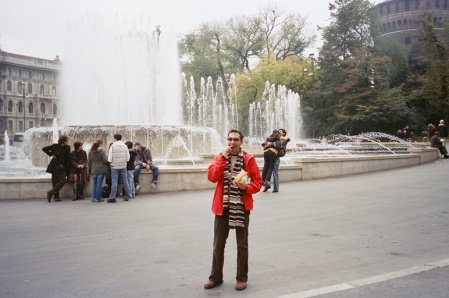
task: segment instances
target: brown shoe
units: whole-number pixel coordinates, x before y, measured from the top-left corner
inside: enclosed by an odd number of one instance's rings
[[[235,287],[235,289],[240,291],[241,290],[245,290],[247,285],[247,282],[239,281],[237,281]]]
[[[221,284],[223,282],[220,282],[220,283],[209,280],[204,284],[204,288],[207,289],[211,289]]]

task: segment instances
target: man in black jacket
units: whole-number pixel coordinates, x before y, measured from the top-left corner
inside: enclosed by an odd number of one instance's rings
[[[55,201],[61,201],[59,196],[59,192],[67,181],[67,177],[70,172],[70,147],[68,144],[68,137],[64,135],[59,138],[57,145],[56,143],[45,147],[41,149],[49,156],[53,158],[46,171],[52,174],[52,182],[53,188],[47,192],[47,199],[50,203],[53,196]]]
[[[440,135],[440,138],[442,142],[443,146],[446,146],[446,142],[448,135],[448,127],[445,125],[444,120],[440,120],[440,122],[437,128],[438,131]]]
[[[437,130],[437,132],[435,132],[431,139],[431,147],[438,148],[440,152],[444,157],[445,159],[449,158],[447,150],[440,139],[440,134]]]

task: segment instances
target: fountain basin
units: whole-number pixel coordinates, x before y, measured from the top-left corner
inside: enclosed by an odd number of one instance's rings
[[[154,160],[158,160],[161,164],[165,164],[172,160],[182,160],[186,163],[195,164],[196,157],[203,153],[214,152],[221,152],[221,140],[216,131],[213,129],[205,127],[194,127],[149,125],[143,126],[130,125],[112,126],[70,126],[58,128],[56,132],[58,136],[65,135],[69,136],[69,144],[72,150],[74,141],[80,141],[84,143],[83,149],[88,149],[95,140],[99,139],[103,140],[103,148],[107,149],[110,143],[113,142],[113,135],[117,133],[122,134],[122,141],[140,141],[142,145],[150,149]],[[30,158],[34,166],[42,167],[46,167],[49,161],[48,157],[41,149],[53,143],[53,138],[54,132],[52,128],[42,128],[32,128],[26,132],[24,149]]]
[[[292,158],[293,164],[280,166],[279,175],[281,182],[317,179],[387,170],[404,167],[414,166],[434,161],[440,158],[437,148],[412,148],[408,154],[347,157],[317,158]],[[151,172],[142,171],[140,180],[142,187],[139,193],[160,193],[174,191],[212,189],[215,185],[207,180],[207,165],[194,167],[183,167],[161,168],[158,183],[159,187],[156,191],[150,187]],[[51,177],[47,177],[13,178],[0,178],[0,199],[45,199],[46,191],[51,188]],[[69,198],[73,196],[71,183],[67,183],[61,191],[61,198]],[[91,192],[91,181],[85,190],[89,198]]]

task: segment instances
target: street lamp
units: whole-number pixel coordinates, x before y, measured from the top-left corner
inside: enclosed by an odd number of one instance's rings
[[[318,66],[315,67],[315,63],[316,59],[314,56],[314,53],[310,53],[312,54],[309,54],[309,59],[311,62],[311,71],[308,75],[312,77],[312,124],[313,125],[312,130],[312,138],[315,138],[315,69],[318,70],[321,68]],[[308,72],[308,68],[304,68],[304,72]]]
[[[25,101],[25,83],[19,83],[22,87],[23,104],[23,132],[25,132],[25,112],[26,108]]]

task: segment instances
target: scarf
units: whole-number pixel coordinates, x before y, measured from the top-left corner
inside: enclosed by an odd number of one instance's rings
[[[245,227],[245,208],[242,193],[240,189],[236,186],[231,183],[243,168],[244,164],[243,151],[241,150],[238,155],[235,163],[232,167],[231,155],[228,155],[224,172],[224,196],[223,200],[224,208],[225,209],[229,210],[229,227],[232,228]]]

